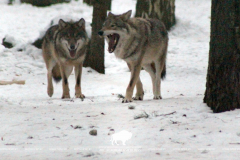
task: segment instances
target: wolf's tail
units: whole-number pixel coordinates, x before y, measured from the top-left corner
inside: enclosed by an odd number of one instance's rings
[[[56,64],[53,69],[52,71],[52,75],[55,82],[58,83],[60,80],[61,82],[62,77],[61,76],[60,68],[58,64]]]
[[[166,64],[165,62],[161,75],[161,79],[164,80],[166,77]]]

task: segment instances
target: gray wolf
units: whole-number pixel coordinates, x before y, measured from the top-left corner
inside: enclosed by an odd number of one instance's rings
[[[85,58],[87,49],[87,45],[89,41],[85,28],[85,21],[83,18],[76,22],[70,21],[72,22],[66,22],[60,19],[58,25],[51,26],[46,32],[43,41],[42,48],[42,52],[44,60],[46,64],[47,72],[47,79],[48,81],[47,92],[50,97],[52,96],[54,91],[53,87],[52,78],[58,83],[63,78],[62,85],[63,91],[62,98],[70,98],[68,82],[68,78],[70,75],[74,66],[75,70],[75,77],[76,81],[75,90],[75,94],[76,98],[85,98],[84,94],[82,94],[81,87],[81,78],[83,62]]]
[[[161,78],[164,79],[166,74],[166,60],[168,44],[168,34],[164,25],[162,22],[156,19],[130,18],[132,12],[131,10],[127,12],[120,15],[114,15],[110,11],[104,23],[102,29],[98,33],[99,35],[104,37],[108,43],[108,50],[110,53],[114,52],[116,57],[125,60],[131,72],[131,76],[129,84],[126,90],[125,98],[123,99],[122,103],[132,102],[133,91],[136,84],[136,94],[133,100],[143,100],[144,93],[141,80],[139,76],[142,67],[151,75],[153,89],[154,99],[162,99],[161,92]]]

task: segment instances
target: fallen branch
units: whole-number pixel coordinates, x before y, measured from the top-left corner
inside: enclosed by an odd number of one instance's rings
[[[228,143],[231,144],[236,145],[240,145],[240,142],[236,143]]]
[[[156,113],[155,117],[162,116],[166,116],[171,115],[176,113],[176,111],[173,112],[165,114],[163,114],[157,115]]]
[[[10,81],[0,81],[0,85],[8,85],[15,84],[24,85],[25,84],[25,80],[14,80]]]

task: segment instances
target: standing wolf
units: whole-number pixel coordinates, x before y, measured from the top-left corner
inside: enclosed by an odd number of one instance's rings
[[[75,94],[76,98],[82,98],[86,97],[82,94],[81,87],[81,78],[83,62],[85,58],[87,47],[88,42],[88,38],[87,34],[85,30],[85,21],[82,17],[78,22],[66,22],[60,19],[58,25],[53,26],[48,29],[44,37],[42,48],[43,57],[46,64],[47,71],[48,71],[47,75],[48,83],[47,92],[50,97],[52,96],[54,91],[53,89],[52,78],[57,82],[63,79],[62,83],[63,91],[62,98],[70,98],[68,82],[68,78],[75,66],[75,79],[76,77]]]
[[[110,53],[114,52],[116,57],[122,59],[126,62],[128,66],[131,71],[131,76],[129,84],[126,90],[125,97],[122,102],[124,103],[133,101],[132,100],[133,91],[136,84],[137,91],[134,100],[143,100],[144,93],[141,81],[139,76],[142,66],[150,75],[152,80],[154,99],[162,99],[161,94],[161,78],[163,79],[166,74],[166,61],[168,42],[168,34],[163,23],[156,19],[130,18],[132,12],[131,10],[121,15],[115,15],[110,12],[107,17],[104,23],[102,29],[97,33],[101,36],[104,36],[108,43],[108,50]]]

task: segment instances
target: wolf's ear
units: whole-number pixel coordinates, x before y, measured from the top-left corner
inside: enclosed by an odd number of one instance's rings
[[[127,12],[122,14],[121,16],[124,21],[126,21],[130,19],[132,12],[132,10],[130,10]]]
[[[79,27],[85,28],[85,21],[82,17],[77,23]]]
[[[60,19],[58,23],[60,28],[63,28],[67,26],[67,24],[64,20]]]
[[[113,17],[115,15],[113,14],[110,12],[109,12],[107,17]]]

